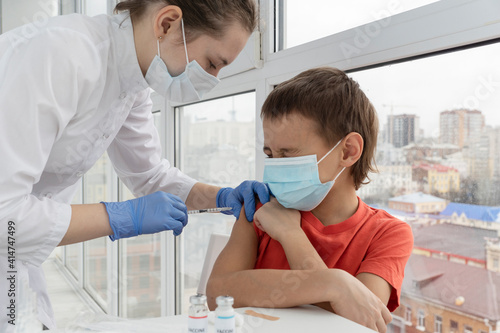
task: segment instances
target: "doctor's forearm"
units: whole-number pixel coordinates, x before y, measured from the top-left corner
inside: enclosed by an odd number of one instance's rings
[[[111,235],[113,234],[109,221],[109,217],[104,204],[86,204],[84,205],[72,205],[72,215],[69,227],[59,246],[72,244]]]
[[[193,209],[216,208],[216,200],[217,194],[221,187],[214,186],[198,182],[192,188],[186,200],[186,205],[189,210]]]

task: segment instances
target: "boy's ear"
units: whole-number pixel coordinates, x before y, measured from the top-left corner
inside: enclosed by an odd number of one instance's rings
[[[345,136],[344,141],[342,145],[343,150],[342,161],[342,166],[349,167],[351,166],[359,160],[362,154],[364,145],[364,141],[362,137],[359,133],[355,132],[351,132]]]

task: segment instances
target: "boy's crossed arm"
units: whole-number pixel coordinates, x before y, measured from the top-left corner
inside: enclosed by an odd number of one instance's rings
[[[273,238],[280,241],[285,251],[291,270],[254,269],[257,256],[258,238],[251,223],[246,220],[244,213],[240,215],[240,219],[235,223],[228,243],[217,259],[207,285],[208,304],[211,309],[215,309],[215,298],[220,295],[230,295],[234,297],[236,307],[253,306],[257,307],[280,308],[309,304],[323,303],[319,306],[325,307],[325,303],[337,314],[380,332],[386,332],[386,325],[392,318],[381,297],[386,304],[390,294],[390,287],[387,282],[374,274],[364,273],[358,275],[358,279],[343,270],[335,269],[328,269],[300,228],[300,213],[292,210],[280,210],[280,206],[271,202],[258,209],[254,219]],[[293,216],[294,212],[299,213],[297,222],[297,216]]]

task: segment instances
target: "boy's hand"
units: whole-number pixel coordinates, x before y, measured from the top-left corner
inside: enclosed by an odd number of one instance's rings
[[[334,312],[339,315],[379,332],[384,333],[387,331],[387,324],[392,320],[392,316],[387,308],[380,299],[355,277],[344,271],[340,270],[332,270],[331,272],[337,275],[335,282],[340,293],[334,298],[335,300],[330,303]]]
[[[292,232],[301,231],[301,215],[299,211],[292,209],[285,208],[278,202],[276,198],[271,197],[270,201],[262,206],[254,215],[254,222],[258,228],[267,233],[272,238],[278,241],[288,233]]]

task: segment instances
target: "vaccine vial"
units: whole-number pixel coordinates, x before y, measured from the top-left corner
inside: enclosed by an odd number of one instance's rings
[[[190,297],[190,306],[188,310],[188,333],[208,333],[208,308],[206,305],[206,301],[207,299],[205,295],[198,294]]]
[[[216,333],[235,333],[235,312],[232,305],[234,304],[234,298],[230,296],[220,296],[216,298],[217,307],[215,311],[215,327]]]

